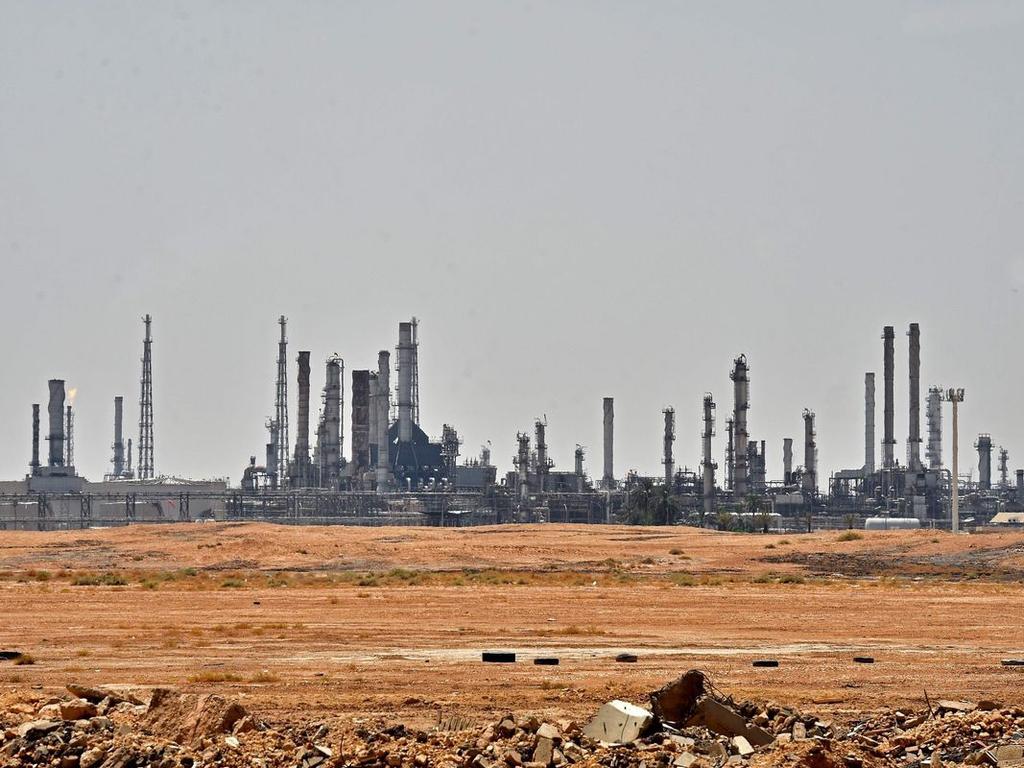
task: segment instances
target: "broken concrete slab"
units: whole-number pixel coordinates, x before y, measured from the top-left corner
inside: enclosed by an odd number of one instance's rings
[[[34,720],[23,724],[18,727],[17,732],[18,736],[29,741],[36,739],[55,730],[61,726],[61,721],[49,720]]]
[[[774,736],[769,732],[749,722],[733,709],[709,697],[704,697],[697,705],[695,713],[686,725],[703,725],[713,731],[725,736],[743,736],[752,744],[756,746],[763,746],[769,744],[774,740]]]
[[[977,708],[976,704],[971,702],[951,700],[939,700],[936,704],[936,711],[941,714],[947,712],[967,713],[973,711]]]
[[[652,711],[659,720],[670,723],[679,724],[685,723],[692,715],[700,698],[704,695],[706,678],[703,673],[697,670],[691,670],[649,695]]]
[[[734,736],[730,742],[732,748],[736,754],[742,757],[746,757],[754,753],[754,749],[748,740],[743,736]]]
[[[612,744],[623,744],[631,742],[643,735],[650,727],[654,719],[653,714],[646,709],[621,700],[613,700],[603,705],[594,717],[583,730],[584,735],[595,740]]]

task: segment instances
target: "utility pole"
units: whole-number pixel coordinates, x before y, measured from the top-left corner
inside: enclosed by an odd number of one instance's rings
[[[951,528],[953,533],[959,533],[958,464],[958,404],[964,400],[964,388],[950,388],[942,393],[942,399],[952,404],[952,477],[951,500]]]

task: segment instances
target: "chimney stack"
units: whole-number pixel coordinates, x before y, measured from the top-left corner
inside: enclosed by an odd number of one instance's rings
[[[734,383],[733,449],[734,453],[734,494],[737,499],[745,496],[748,490],[748,451],[747,412],[749,408],[749,387],[748,370],[745,355],[740,355],[734,362],[734,370],[729,374]]]
[[[377,404],[378,412],[377,423],[379,432],[377,438],[378,447],[377,472],[377,488],[381,489],[391,484],[392,480],[390,457],[390,438],[389,434],[390,420],[390,353],[385,350],[380,350],[378,356],[378,371],[377,375],[378,393]]]
[[[612,397],[604,397],[603,402],[603,438],[604,460],[603,488],[610,490],[615,488],[613,465],[613,444],[614,422],[614,401]]]
[[[883,353],[884,397],[883,414],[882,469],[891,469],[894,465],[894,448],[895,444],[894,431],[894,327],[885,325],[883,332]]]
[[[805,408],[803,415],[805,427],[804,470],[802,478],[802,488],[804,492],[813,495],[817,493],[817,455],[815,425],[815,415],[813,411]]]
[[[116,396],[114,399],[114,419],[113,468],[113,478],[121,478],[124,474],[124,456],[125,448],[123,438],[123,396]]]
[[[32,425],[32,456],[30,464],[31,475],[35,476],[39,474],[40,463],[39,454],[40,432],[40,408],[39,404],[32,404],[32,411],[33,416]]]
[[[63,467],[65,454],[64,439],[64,400],[65,396],[64,381],[55,379],[48,381],[49,391],[48,416],[49,426],[49,434],[47,438],[49,442],[49,458],[48,463],[50,467]]]
[[[702,463],[703,477],[703,512],[705,520],[710,518],[714,515],[715,492],[714,472],[716,465],[712,459],[712,438],[714,434],[714,415],[715,405],[712,394],[708,392],[703,399]]]
[[[663,409],[664,420],[663,457],[663,463],[665,470],[665,485],[671,488],[674,482],[674,472],[673,443],[675,439],[675,413],[673,407]]]
[[[398,367],[398,403],[399,443],[408,443],[412,441],[413,407],[413,371],[414,361],[413,330],[412,323],[404,322],[399,324]]]
[[[980,434],[975,444],[979,455],[979,489],[984,490],[991,490],[991,452],[992,444],[990,434]]]
[[[875,471],[875,374],[868,371],[865,375],[865,462],[864,469],[865,475],[872,475]]]
[[[361,481],[363,473],[369,469],[369,431],[370,427],[369,412],[370,407],[369,386],[369,370],[352,370],[352,425],[351,429],[352,453],[351,457],[352,465],[352,478],[357,482]]]
[[[926,410],[928,434],[929,434],[927,445],[926,454],[929,469],[937,471],[942,468],[942,426],[941,389],[937,387],[929,387]]]
[[[909,470],[915,472],[922,468],[920,457],[921,436],[920,429],[920,332],[918,323],[911,323],[908,330],[909,342],[909,431],[907,447],[907,465]]]
[[[310,455],[309,412],[310,398],[310,351],[299,351],[297,359],[298,375],[297,379],[298,393],[297,430],[293,472],[295,476],[291,485],[298,487],[307,487],[311,486]]]
[[[793,455],[792,451],[793,443],[793,439],[788,437],[783,440],[784,485],[790,485],[792,481],[792,465]]]

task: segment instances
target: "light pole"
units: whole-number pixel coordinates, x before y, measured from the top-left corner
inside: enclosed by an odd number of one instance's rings
[[[952,477],[951,500],[951,527],[953,533],[959,533],[958,478],[958,404],[964,400],[964,388],[950,388],[942,393],[942,399],[952,404]]]

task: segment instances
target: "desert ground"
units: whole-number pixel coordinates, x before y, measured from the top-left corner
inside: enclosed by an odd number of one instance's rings
[[[510,710],[583,718],[610,698],[645,701],[645,694],[690,668],[705,669],[718,686],[738,696],[783,703],[835,717],[903,706],[920,708],[927,697],[1024,703],[1024,670],[999,665],[1002,658],[1024,656],[1024,533],[1002,532],[955,536],[935,531],[766,535],[719,533],[683,528],[540,525],[449,529],[273,526],[266,524],[176,524],[57,532],[0,532],[0,650],[19,650],[31,663],[0,662],[0,696],[61,691],[68,682],[222,692],[271,717],[345,724],[393,719],[422,728],[453,713],[486,723]],[[481,651],[516,651],[516,664],[482,664]],[[557,656],[559,666],[534,666],[535,656]],[[754,668],[752,660],[778,659],[778,668]],[[637,655],[636,664],[615,661],[622,651]],[[875,664],[855,664],[853,656],[874,656]]]

